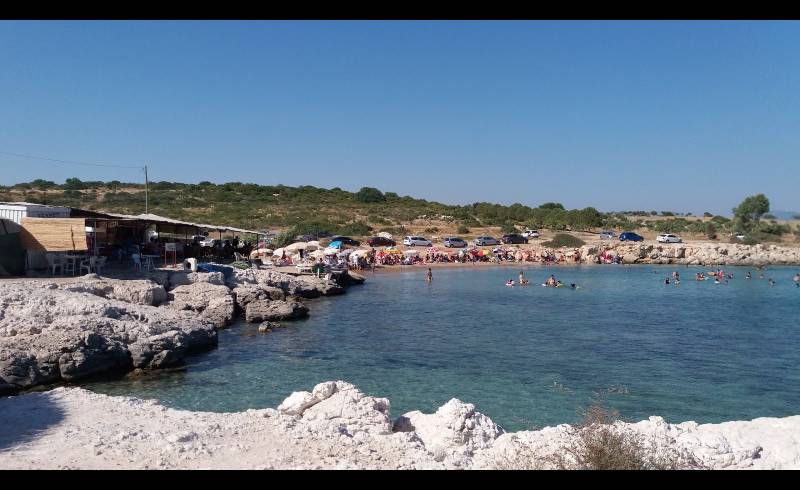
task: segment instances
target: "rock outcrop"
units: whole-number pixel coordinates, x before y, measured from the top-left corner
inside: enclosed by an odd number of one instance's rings
[[[610,255],[622,257],[623,263],[660,264],[681,264],[711,266],[716,265],[736,265],[751,266],[800,264],[800,248],[792,248],[766,244],[748,245],[733,243],[707,243],[695,245],[677,244],[654,244],[619,242],[610,242],[602,246],[586,245],[580,248],[581,256],[590,263],[598,256],[605,252]]]
[[[120,291],[133,291],[128,298],[137,301],[147,301],[148,294],[138,294],[150,287],[125,289],[115,284],[110,287],[90,281],[62,289],[54,284],[27,282],[5,284],[0,290],[0,381],[17,389],[63,381],[71,381],[106,372],[131,370],[135,367],[150,368],[179,363],[187,353],[216,346],[216,332],[212,325],[199,319],[196,314],[105,298],[103,294],[121,295]]]
[[[210,282],[196,282],[186,285],[178,286],[169,292],[170,302],[171,307],[180,310],[192,310],[201,314],[201,318],[219,328],[225,327],[233,322],[235,311],[235,298],[227,286],[214,284]]]
[[[252,323],[256,322],[290,320],[302,318],[308,316],[308,307],[296,300],[276,300],[260,299],[248,303],[245,310],[245,317],[246,321]]]
[[[316,385],[310,392],[294,392],[279,407],[231,413],[192,412],[167,408],[151,400],[106,396],[78,388],[62,388],[0,399],[0,468],[245,468],[488,469],[513,469],[554,468],[552,454],[564,455],[564,449],[575,441],[576,428],[566,425],[505,434],[489,418],[475,411],[472,405],[453,399],[432,414],[409,412],[391,427],[388,399],[365,395],[349,382],[331,381]],[[800,416],[709,424],[690,422],[671,425],[658,416],[632,424],[618,422],[610,429],[635,434],[657,451],[672,450],[691,458],[700,467],[716,469],[796,469],[800,467]],[[43,429],[34,437],[27,437],[33,429]]]
[[[267,286],[280,289],[287,295],[298,296],[305,298],[343,294],[345,289],[332,280],[327,280],[323,277],[319,278],[312,275],[294,276],[269,270],[246,269],[248,270],[234,270],[234,282],[237,289],[243,285],[252,285]]]
[[[470,457],[478,450],[488,448],[504,431],[501,427],[493,423],[488,416],[475,411],[475,405],[466,403],[454,398],[449,401],[432,414],[425,414],[419,411],[409,412],[398,418],[394,423],[393,430],[397,432],[414,432],[423,442],[428,450],[434,454],[438,461],[449,459],[454,465],[459,466],[463,465],[466,457]]]
[[[157,306],[164,302],[168,299],[167,293],[164,287],[149,280],[124,280],[104,279],[94,274],[89,274],[74,282],[63,284],[59,287],[66,291],[91,294],[105,298],[115,299],[129,303],[144,305]]]

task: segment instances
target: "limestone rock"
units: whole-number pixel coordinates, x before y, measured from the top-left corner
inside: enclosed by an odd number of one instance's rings
[[[202,313],[201,318],[219,328],[223,327],[232,323],[235,312],[235,304],[233,295],[227,286],[212,284],[208,282],[196,282],[191,284],[179,286],[168,293],[172,301],[170,305],[177,309],[190,309]]]
[[[245,314],[246,321],[252,323],[256,322],[290,320],[304,317],[308,315],[308,308],[300,302],[291,300],[285,301],[275,301],[262,299],[250,302],[246,307]]]
[[[179,286],[189,285],[199,283],[206,283],[216,285],[225,285],[225,279],[222,272],[202,272],[180,271],[170,272],[169,279],[170,287],[173,289]]]
[[[492,422],[490,418],[483,414],[475,411],[475,406],[453,398],[431,415],[417,411],[409,412],[398,418],[394,425],[393,430],[397,432],[415,432],[423,442],[428,450],[434,454],[438,453],[457,458],[471,455],[478,450],[488,448],[504,431],[501,427]]]

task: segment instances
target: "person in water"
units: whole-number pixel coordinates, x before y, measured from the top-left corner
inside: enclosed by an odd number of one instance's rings
[[[557,282],[553,274],[551,274],[549,278],[547,280],[545,284],[549,287],[555,287],[557,286]]]
[[[432,272],[431,268],[428,268],[428,270],[426,274],[426,281],[428,282],[432,282]]]
[[[745,278],[747,279],[751,279],[752,275],[751,277],[751,273],[752,272],[748,271]]]
[[[578,287],[575,283],[571,283],[570,286],[573,289],[577,289]]]
[[[768,281],[770,286],[774,286],[776,284],[774,280],[771,278],[770,277]]]
[[[529,280],[525,279],[524,276],[524,271],[521,270],[519,273],[519,284],[522,285],[527,285],[529,282]]]
[[[506,283],[506,286],[512,287],[514,286],[514,282],[513,279],[509,279]]]
[[[665,279],[664,284],[670,284],[670,278],[668,277],[666,278]]]
[[[800,273],[798,273],[794,275],[793,280],[796,286],[800,288]]]

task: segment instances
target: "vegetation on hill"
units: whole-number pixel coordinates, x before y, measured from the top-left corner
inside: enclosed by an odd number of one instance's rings
[[[747,198],[735,211],[733,220],[704,213],[705,218],[695,218],[689,213],[631,211],[627,212],[602,213],[592,207],[568,210],[561,203],[547,202],[536,208],[517,203],[508,205],[481,202],[465,205],[449,205],[364,187],[357,192],[349,192],[336,187],[330,189],[307,186],[261,185],[237,182],[217,184],[206,181],[194,184],[161,181],[148,184],[149,213],[190,221],[230,225],[250,229],[287,229],[296,235],[327,231],[335,234],[362,236],[381,230],[400,236],[406,233],[405,226],[417,219],[449,222],[462,234],[479,227],[500,227],[506,234],[523,228],[548,229],[559,231],[594,231],[601,229],[633,230],[643,228],[658,232],[689,233],[710,236],[745,230],[756,240],[772,240],[792,231],[791,227],[765,218],[769,210],[769,201],[761,194]],[[87,181],[69,177],[62,185],[42,179],[10,186],[0,186],[0,201],[24,201],[130,214],[144,213],[145,191],[142,183]]]

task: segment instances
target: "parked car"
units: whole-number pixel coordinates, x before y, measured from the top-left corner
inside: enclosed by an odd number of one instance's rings
[[[624,232],[619,235],[619,240],[622,241],[643,241],[644,239],[643,237],[633,232]]]
[[[499,245],[500,243],[498,240],[490,236],[480,236],[476,238],[474,242],[476,246]]]
[[[446,237],[444,240],[444,246],[448,248],[463,248],[468,246],[467,242],[459,237]]]
[[[425,246],[429,247],[432,246],[432,242],[423,237],[419,236],[406,236],[403,241],[403,244],[407,246]]]
[[[600,232],[600,238],[603,239],[610,239],[616,236],[614,232],[612,231],[604,231]]]
[[[368,238],[367,243],[370,247],[385,246],[394,246],[397,244],[394,240],[378,236]]]
[[[349,237],[343,236],[335,236],[331,237],[330,242],[340,241],[345,245],[355,246],[359,246],[360,242]]]
[[[682,238],[674,234],[667,233],[663,233],[658,235],[656,241],[664,243],[682,243]]]
[[[522,236],[528,238],[539,238],[540,236],[539,232],[536,230],[528,229],[524,232],[523,232]]]
[[[734,235],[737,240],[744,240],[746,239],[746,235],[745,234],[741,232],[738,232]]]
[[[502,236],[501,241],[506,244],[523,244],[521,243],[528,244],[528,239],[523,236],[519,234],[507,234]]]

